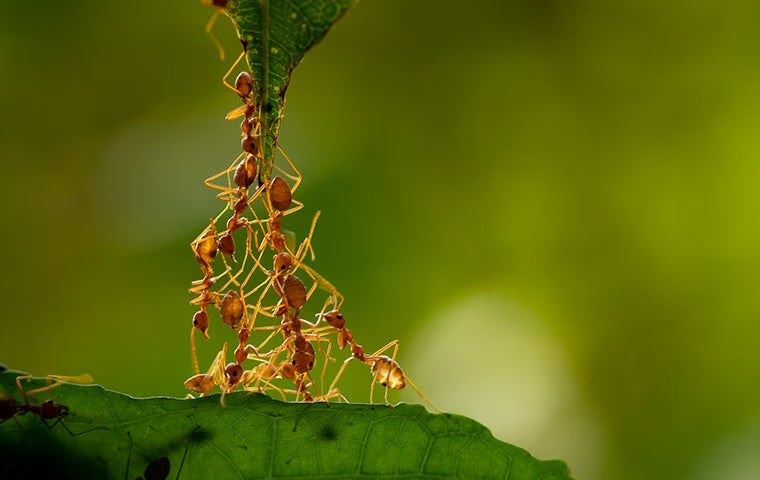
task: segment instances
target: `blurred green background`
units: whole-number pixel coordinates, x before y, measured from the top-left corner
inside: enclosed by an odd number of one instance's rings
[[[760,294],[760,188],[760,58],[757,2],[483,0],[475,2],[364,0],[304,59],[291,84],[281,142],[305,172],[300,198],[308,207],[292,224],[302,234],[316,208],[324,211],[316,234],[317,267],[345,293],[347,319],[369,350],[399,337],[402,365],[439,406],[484,421],[497,435],[542,457],[566,458],[579,479],[760,479]],[[220,205],[200,181],[228,164],[239,149],[238,125],[222,118],[237,103],[219,81],[229,62],[221,63],[203,28],[211,12],[194,1],[0,1],[0,156],[4,173],[0,246],[2,251],[0,360],[36,374],[90,372],[101,384],[137,395],[183,395],[182,381],[190,374],[188,284],[200,271],[187,245]],[[351,398],[366,401],[370,376],[358,366],[345,387]],[[231,58],[240,50],[226,18],[216,29]],[[201,345],[204,364],[220,346],[222,329],[214,325],[214,339]]]

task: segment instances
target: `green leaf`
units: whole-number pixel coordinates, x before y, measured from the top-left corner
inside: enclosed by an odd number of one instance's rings
[[[247,50],[247,59],[256,83],[256,97],[263,112],[262,125],[264,164],[262,168],[262,177],[269,178],[273,164],[285,102],[285,95],[293,70],[308,50],[322,39],[333,25],[353,5],[353,0],[230,0],[224,11],[235,25],[239,37]]]
[[[360,404],[284,403],[260,394],[235,393],[226,396],[224,408],[218,395],[195,399],[149,398],[138,399],[97,387],[65,384],[47,393],[39,394],[35,401],[53,400],[70,408],[63,424],[48,429],[39,418],[30,413],[0,423],[0,478],[63,478],[134,479],[143,474],[149,465],[160,470],[161,458],[168,458],[169,476],[155,478],[204,479],[249,479],[254,478],[325,479],[372,478],[414,479],[433,478],[536,480],[558,480],[570,478],[567,468],[562,461],[538,461],[520,448],[496,440],[484,426],[464,417],[447,414],[430,414],[422,406],[402,404],[394,407]],[[15,385],[16,372],[6,371],[0,375],[0,393],[23,402]]]

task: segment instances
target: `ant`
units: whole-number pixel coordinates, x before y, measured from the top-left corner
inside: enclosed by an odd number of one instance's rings
[[[69,409],[66,405],[58,404],[51,400],[48,400],[38,405],[26,402],[22,403],[17,402],[14,398],[8,397],[2,397],[0,400],[0,424],[12,418],[17,421],[17,417],[25,414],[30,413],[38,417],[48,429],[52,430],[59,422],[71,436],[77,436],[93,430],[76,433],[72,432],[63,420],[69,413]],[[51,423],[48,422],[55,421]]]
[[[372,354],[366,355],[363,347],[356,343],[350,330],[345,328],[346,322],[342,312],[336,309],[326,313],[317,314],[318,320],[322,319],[338,332],[338,345],[341,350],[350,344],[351,348],[351,356],[346,359],[335,377],[328,390],[332,391],[337,385],[350,361],[355,359],[369,366],[373,377],[370,393],[370,402],[374,404],[374,392],[375,384],[379,384],[385,387],[384,401],[388,404],[388,394],[390,389],[401,390],[410,385],[421,399],[436,411],[441,411],[428,400],[419,388],[405,373],[396,360],[399,346],[399,340],[393,340]],[[393,347],[392,358],[382,354]]]
[[[16,417],[30,413],[36,416],[51,430],[60,423],[70,435],[75,436],[97,430],[105,429],[105,427],[97,427],[77,433],[72,432],[63,420],[69,413],[69,407],[48,399],[40,404],[34,404],[30,402],[29,398],[57,388],[66,383],[93,384],[92,375],[86,374],[73,376],[57,375],[48,375],[47,380],[51,384],[28,391],[24,388],[24,383],[36,379],[30,375],[19,375],[16,379],[16,386],[25,399],[21,404],[11,397],[0,397],[0,423],[13,418],[17,421]]]
[[[38,417],[47,428],[51,430],[60,423],[71,436],[78,436],[95,430],[106,429],[105,427],[96,427],[80,432],[73,432],[63,420],[70,414],[69,407],[49,399],[40,404],[32,404],[29,398],[53,389],[65,383],[92,383],[92,377],[87,374],[72,377],[54,375],[48,376],[51,385],[26,391],[23,386],[23,382],[33,379],[31,375],[23,375],[16,377],[16,384],[24,398],[24,402],[20,403],[13,398],[4,396],[0,397],[0,424],[12,418],[18,422],[18,417],[28,413]]]

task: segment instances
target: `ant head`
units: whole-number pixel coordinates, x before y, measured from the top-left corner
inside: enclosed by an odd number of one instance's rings
[[[18,405],[15,399],[8,397],[2,396],[0,399],[0,422],[11,418],[17,413]]]
[[[217,248],[224,254],[230,256],[234,255],[235,251],[235,244],[234,239],[231,233],[228,233],[219,238]]]
[[[342,314],[339,310],[333,310],[326,313],[322,315],[322,316],[329,325],[339,330],[345,328],[345,319]]]
[[[287,272],[293,265],[293,258],[289,253],[285,252],[280,252],[275,256],[274,265],[276,274],[281,274]]]
[[[237,363],[229,363],[225,369],[225,373],[227,381],[230,386],[236,386],[243,374],[243,370],[242,366]]]
[[[244,136],[241,141],[241,147],[243,151],[248,153],[252,155],[258,155],[260,151],[258,138],[251,136]]]
[[[206,336],[208,337],[209,320],[208,315],[204,310],[200,310],[194,314],[193,319],[193,326]]]

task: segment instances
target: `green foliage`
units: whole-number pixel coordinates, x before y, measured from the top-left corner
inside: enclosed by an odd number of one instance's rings
[[[559,461],[538,461],[520,448],[496,440],[485,427],[468,418],[447,414],[430,414],[420,406],[403,404],[393,407],[376,405],[283,403],[260,394],[237,393],[225,396],[223,407],[218,395],[195,399],[154,398],[137,399],[99,387],[65,384],[49,393],[55,402],[70,408],[64,424],[47,429],[40,419],[29,413],[4,422],[0,427],[0,478],[137,478],[151,463],[167,456],[171,470],[168,478],[192,479],[257,478],[395,478],[399,479],[438,478],[536,480],[570,479],[566,465]],[[23,403],[14,380],[19,372],[6,371],[0,375],[0,393]],[[44,401],[48,395],[43,393],[34,401]]]
[[[262,117],[263,144],[265,163],[261,171],[265,177],[269,176],[273,163],[285,101],[285,95],[294,68],[302,60],[304,53],[321,40],[336,21],[351,7],[353,0],[315,0],[307,2],[256,0],[232,0],[226,8],[226,12],[235,25],[240,39],[247,48],[247,58],[256,82],[256,97],[264,113]]]

